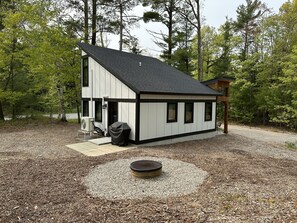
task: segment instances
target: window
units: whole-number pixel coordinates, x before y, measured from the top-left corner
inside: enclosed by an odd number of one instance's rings
[[[212,119],[212,102],[205,102],[205,121],[211,121]]]
[[[183,122],[188,123],[193,123],[193,117],[194,111],[193,113],[194,108],[193,103],[185,103],[185,121]]]
[[[167,123],[173,122],[177,122],[177,103],[167,103]]]
[[[89,101],[87,100],[83,100],[82,103],[82,116],[84,117],[88,117],[89,115]]]
[[[83,58],[82,61],[82,83],[83,87],[87,87],[89,84],[88,66],[88,58]]]
[[[102,102],[100,101],[95,101],[95,121],[98,122],[102,122]]]

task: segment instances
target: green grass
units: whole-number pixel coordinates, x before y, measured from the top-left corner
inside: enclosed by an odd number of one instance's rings
[[[60,120],[53,118],[42,116],[32,116],[34,117],[22,118],[14,119],[12,120],[0,121],[0,128],[10,127],[14,127],[16,128],[20,127],[21,128],[25,126],[37,126],[51,124],[57,124],[62,123]],[[69,123],[78,123],[77,120],[78,119],[70,119],[66,121]]]
[[[286,145],[288,149],[295,150],[297,150],[297,142],[295,143],[289,142],[285,142]]]

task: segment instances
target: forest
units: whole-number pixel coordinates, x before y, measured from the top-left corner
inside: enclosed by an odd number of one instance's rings
[[[244,4],[238,5],[235,19],[227,18],[218,29],[205,24],[201,10],[208,1],[198,0],[65,0],[60,1],[48,0],[0,0],[0,120],[4,121],[6,116],[15,119],[19,117],[32,117],[44,114],[59,113],[61,121],[67,121],[66,112],[80,112],[80,69],[81,63],[78,42],[83,42],[108,48],[108,33],[119,36],[119,50],[140,54],[144,53],[136,37],[131,34],[131,30],[141,21],[148,23],[162,23],[165,27],[163,31],[155,30],[148,31],[161,51],[159,59],[200,81],[218,77],[232,77],[236,80],[231,84],[230,119],[241,123],[279,126],[297,130],[297,0],[289,0],[283,4],[277,13],[273,13],[266,4],[258,0],[246,0]],[[133,16],[133,9],[139,5],[146,7],[142,17]]]

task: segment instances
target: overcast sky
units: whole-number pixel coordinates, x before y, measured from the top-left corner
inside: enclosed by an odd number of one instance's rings
[[[236,10],[239,5],[245,3],[245,0],[204,0],[202,12],[205,22],[203,23],[211,26],[218,27],[224,23],[227,15],[230,18],[236,19]],[[161,30],[166,33],[166,29],[160,24],[149,22],[151,23],[145,24],[141,21],[138,26],[140,27],[134,29],[132,33],[139,39],[140,47],[146,51],[148,55],[156,55],[160,54],[160,49],[154,44],[152,36],[145,30],[153,30],[157,32]],[[273,12],[277,12],[283,3],[287,2],[287,0],[262,0],[268,7],[272,9]],[[111,48],[118,49],[119,47],[118,40],[119,42],[119,38],[111,35],[107,37],[112,39],[108,47]],[[140,6],[134,10],[136,15],[142,16],[144,9]]]

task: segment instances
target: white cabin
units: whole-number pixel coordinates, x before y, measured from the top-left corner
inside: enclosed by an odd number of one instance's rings
[[[99,127],[107,133],[109,125],[117,121],[126,122],[131,129],[130,137],[131,143],[140,144],[191,136],[202,136],[208,133],[216,131],[216,103],[219,93],[204,85],[187,75],[164,63],[154,58],[128,53],[81,43],[79,44],[82,50],[82,117],[91,117],[95,119],[95,125]]]

